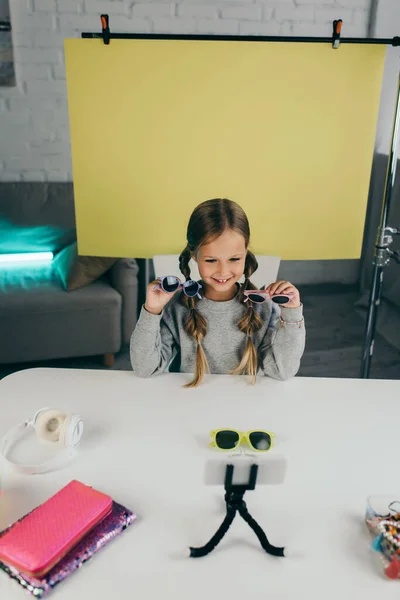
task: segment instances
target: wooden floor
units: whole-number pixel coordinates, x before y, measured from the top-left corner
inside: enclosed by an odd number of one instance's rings
[[[364,321],[353,308],[358,295],[356,288],[336,285],[307,286],[300,289],[303,302],[307,334],[306,348],[298,376],[320,377],[359,378],[364,332]],[[400,379],[400,351],[391,346],[381,337],[377,335],[371,367],[370,377],[377,379]],[[21,369],[42,366],[70,368],[79,368],[100,369],[104,368],[101,356],[66,360],[55,360],[35,363],[12,365],[0,365],[0,378]],[[116,357],[113,369],[122,370],[130,370],[129,349],[125,347]]]

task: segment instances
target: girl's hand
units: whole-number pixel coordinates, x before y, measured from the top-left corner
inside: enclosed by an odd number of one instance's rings
[[[292,294],[292,300],[282,306],[285,308],[298,308],[301,304],[300,296],[299,292],[290,282],[286,281],[278,281],[271,284],[265,289],[270,295],[270,296],[278,294]]]
[[[164,292],[160,284],[159,279],[150,283],[147,288],[146,301],[144,307],[147,311],[153,314],[161,314],[164,308],[171,299],[176,292],[170,293]],[[158,289],[154,289],[158,287]]]

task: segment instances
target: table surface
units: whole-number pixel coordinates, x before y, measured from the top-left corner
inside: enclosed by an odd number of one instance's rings
[[[164,374],[151,379],[137,379],[132,372],[95,370],[33,369],[16,373],[0,381],[0,435],[45,405],[79,413],[84,418],[85,430],[77,459],[62,470],[28,477],[2,465],[3,494],[0,500],[0,530],[16,520],[75,478],[108,494],[137,513],[137,521],[52,592],[51,597],[105,600],[113,594],[121,600],[136,598],[187,600],[254,598],[264,594],[275,600],[298,598],[337,600],[338,596],[394,599],[399,597],[400,583],[385,579],[374,564],[369,536],[363,521],[368,495],[400,493],[398,469],[400,405],[400,381],[298,378],[283,382],[261,377],[253,387],[244,378],[210,375],[198,389],[182,388],[189,376],[182,374]],[[205,544],[224,518],[223,487],[204,485],[205,462],[222,454],[208,447],[209,431],[220,426],[242,429],[265,428],[276,433],[276,444],[269,456],[285,455],[289,467],[283,485],[263,485],[246,494],[247,507],[275,545],[287,547],[293,556],[278,559],[265,554],[249,527],[238,516],[224,540],[211,555],[197,560],[184,557],[183,548]],[[0,572],[0,597],[14,600],[25,597],[25,591]]]

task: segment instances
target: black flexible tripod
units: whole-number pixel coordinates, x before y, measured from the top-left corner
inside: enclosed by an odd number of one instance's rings
[[[225,482],[225,489],[226,515],[221,525],[209,542],[202,547],[196,548],[189,547],[191,557],[203,557],[210,553],[219,543],[227,532],[235,517],[237,512],[248,524],[252,529],[258,538],[263,549],[268,553],[275,556],[285,556],[284,547],[276,547],[272,545],[261,527],[249,513],[243,497],[247,490],[254,490],[256,485],[258,466],[253,464],[251,467],[249,480],[247,484],[239,485],[232,484],[234,465],[226,465]]]

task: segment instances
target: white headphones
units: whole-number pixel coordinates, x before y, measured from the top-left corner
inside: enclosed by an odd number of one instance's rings
[[[72,413],[68,413],[46,407],[39,410],[34,416],[32,420],[25,421],[10,430],[4,437],[1,442],[0,449],[3,458],[17,470],[25,474],[35,474],[47,472],[63,465],[72,460],[76,454],[76,449],[81,439],[83,431],[83,421],[79,415]],[[8,453],[11,447],[21,439],[28,427],[34,427],[38,440],[56,444],[60,447],[60,451],[53,457],[38,465],[23,464],[10,459]]]

